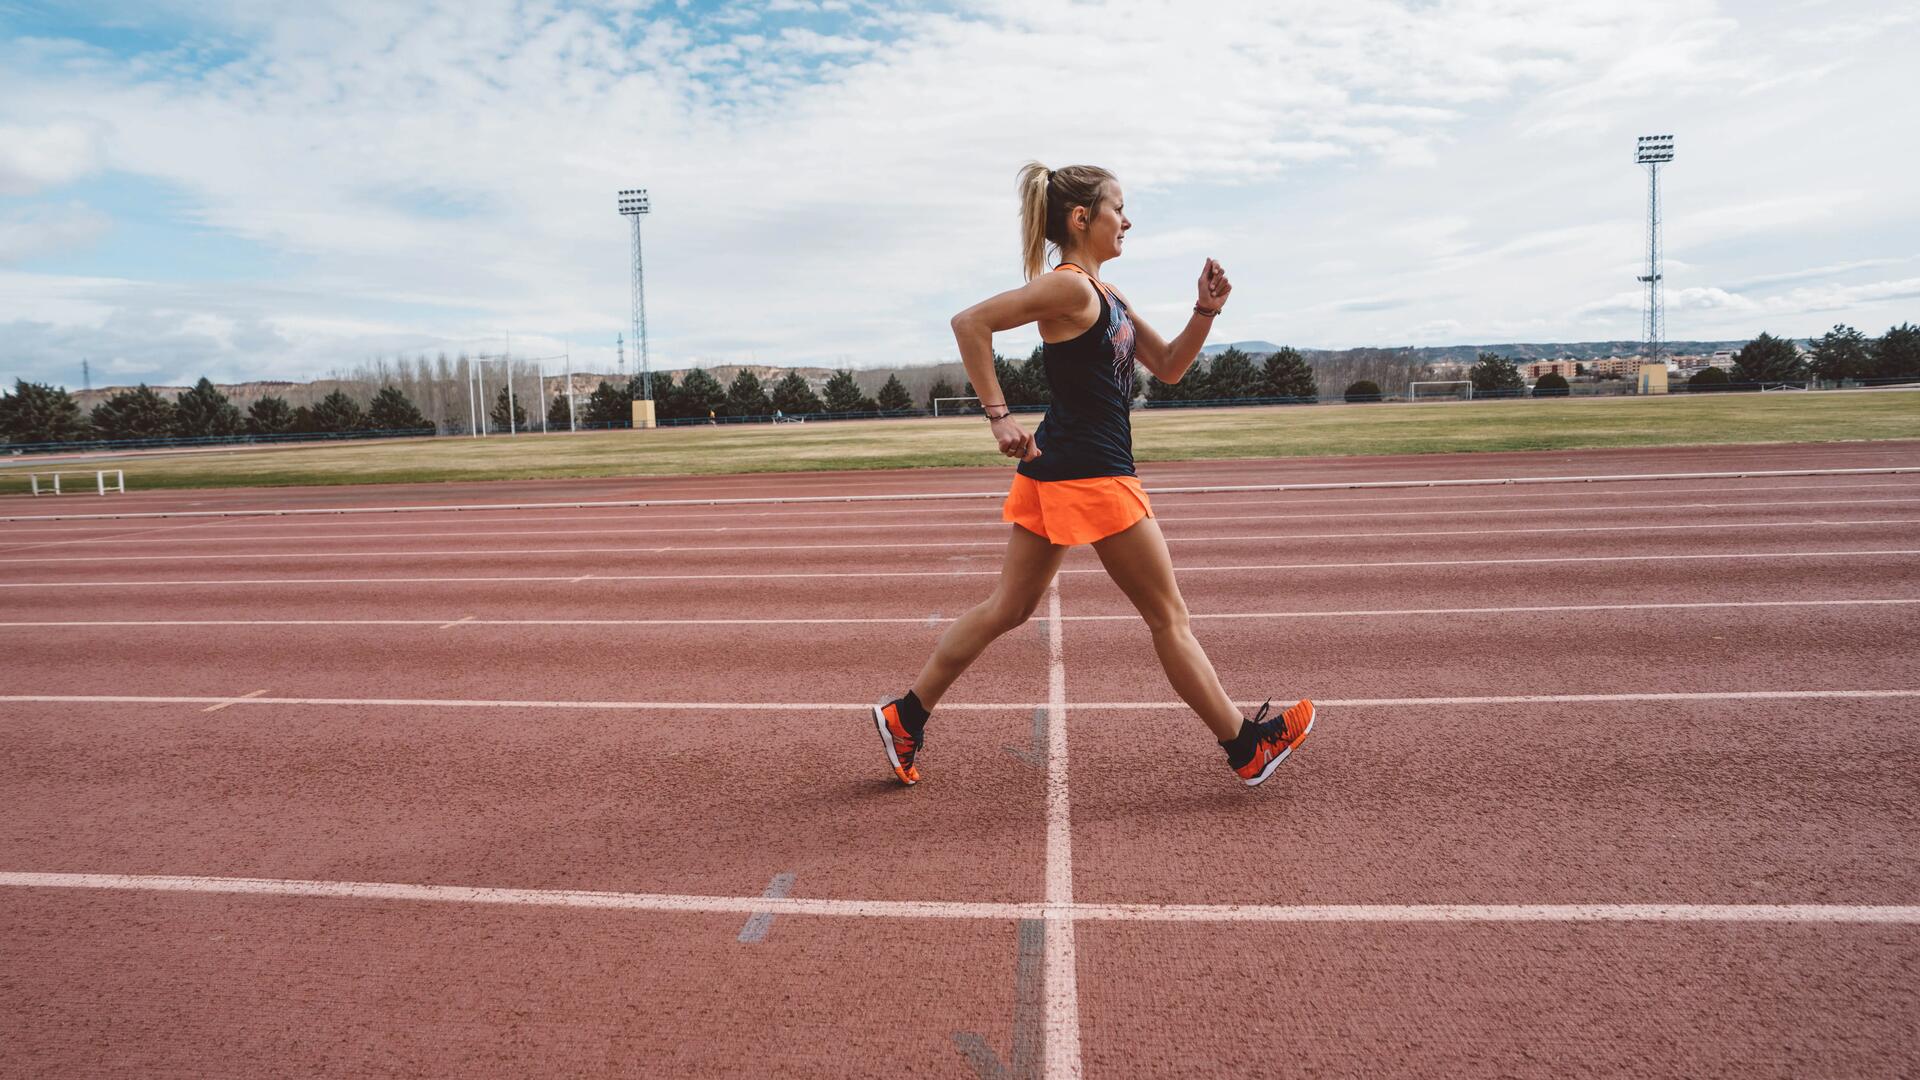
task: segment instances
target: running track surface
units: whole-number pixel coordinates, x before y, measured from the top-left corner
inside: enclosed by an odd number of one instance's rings
[[[1353,1076],[1901,1076],[1920,1059],[1920,728],[1920,474],[1165,495],[1155,500],[1201,640],[1237,698],[1323,701],[1317,731],[1264,788],[1245,791],[1163,681],[1145,631],[1088,549],[1075,550],[1039,618],[993,646],[935,715],[919,788],[893,786],[863,706],[904,687],[944,625],[990,590],[1007,528],[988,499],[261,517],[18,521],[0,524],[0,913],[0,1000],[11,1075]],[[936,471],[0,499],[0,515],[970,492],[1005,486],[1004,470]],[[1920,466],[1920,443],[1178,464],[1142,469],[1154,487]]]

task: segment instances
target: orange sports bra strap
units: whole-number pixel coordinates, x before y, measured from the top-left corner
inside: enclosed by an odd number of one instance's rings
[[[1107,286],[1095,279],[1081,267],[1069,262],[1062,262],[1053,269],[1057,271],[1065,270],[1079,273],[1088,278],[1096,287],[1099,292],[1110,295],[1110,291]]]

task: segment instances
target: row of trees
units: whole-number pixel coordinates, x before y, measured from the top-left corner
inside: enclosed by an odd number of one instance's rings
[[[308,433],[391,432],[430,430],[432,425],[406,395],[393,386],[381,389],[365,407],[337,388],[312,406],[290,406],[283,397],[269,396],[253,401],[244,414],[205,377],[171,400],[144,384],[108,397],[86,414],[64,389],[17,379],[13,392],[0,398],[0,433],[11,443],[27,443],[280,435]]]
[[[769,417],[777,413],[791,416],[912,411],[916,404],[897,376],[890,377],[875,399],[861,391],[850,370],[835,371],[818,394],[798,372],[789,372],[769,388],[753,371],[742,369],[727,386],[701,368],[689,370],[677,383],[668,373],[652,377],[652,393],[657,420]],[[641,377],[635,376],[623,383],[608,379],[572,406],[582,427],[630,423],[633,403],[645,394]],[[567,396],[555,395],[548,409],[548,426],[565,430],[570,420]]]

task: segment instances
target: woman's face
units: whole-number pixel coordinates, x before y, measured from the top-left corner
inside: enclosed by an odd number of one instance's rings
[[[1105,261],[1119,257],[1123,252],[1125,233],[1132,227],[1124,212],[1124,197],[1118,183],[1108,183],[1103,189],[1096,208],[1088,215],[1087,240],[1090,256]]]

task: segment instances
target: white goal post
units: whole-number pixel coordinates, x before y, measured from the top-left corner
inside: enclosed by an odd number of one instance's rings
[[[942,403],[949,403],[977,402],[980,400],[977,396],[957,397],[938,397],[933,400],[933,411],[935,416],[940,416]],[[949,414],[961,412],[964,406],[951,405],[948,409]]]
[[[1471,380],[1446,380],[1444,381],[1414,381],[1409,384],[1409,401],[1418,401],[1422,399],[1420,387],[1456,387],[1464,390],[1464,400],[1471,400],[1473,396],[1473,385]],[[1461,393],[1457,390],[1451,395],[1434,394],[1426,395],[1429,399],[1445,396],[1462,397]]]

